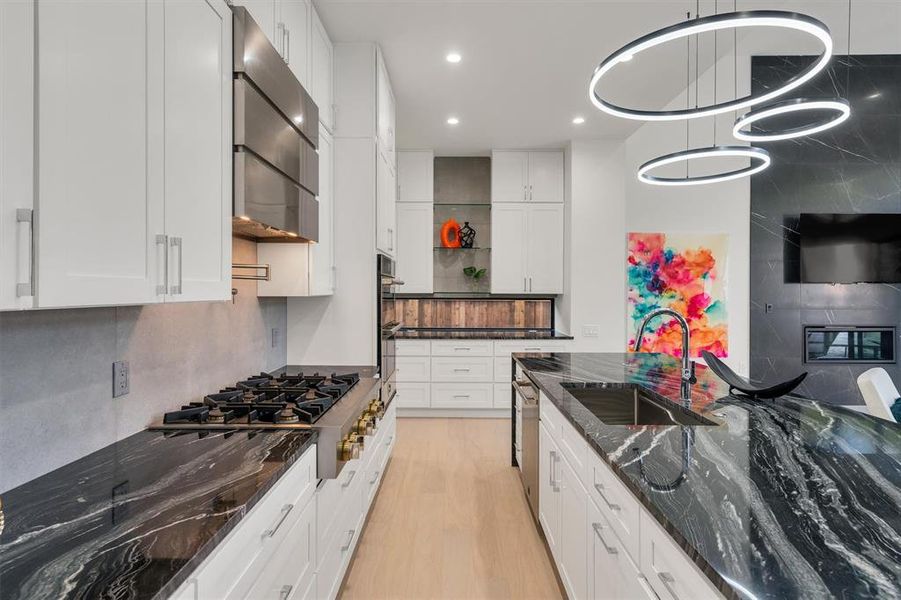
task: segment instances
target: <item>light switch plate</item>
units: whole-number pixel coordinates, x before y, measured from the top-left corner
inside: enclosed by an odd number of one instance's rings
[[[600,327],[597,325],[583,325],[582,329],[582,333],[583,337],[590,338],[598,338],[600,333]]]
[[[113,396],[114,398],[123,396],[129,393],[129,365],[128,361],[117,361],[113,363]]]
[[[279,328],[271,328],[271,348],[278,348],[279,334]]]

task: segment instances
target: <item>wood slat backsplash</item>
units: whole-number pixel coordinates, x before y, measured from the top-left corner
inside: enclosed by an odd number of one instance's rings
[[[552,301],[548,299],[511,299],[485,300],[463,299],[458,300],[446,299],[408,299],[395,300],[396,320],[406,327],[423,328],[525,328],[548,329],[552,327]]]

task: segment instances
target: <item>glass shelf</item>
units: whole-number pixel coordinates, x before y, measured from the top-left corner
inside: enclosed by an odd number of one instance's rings
[[[492,248],[480,247],[467,248],[459,247],[433,247],[433,250],[446,250],[450,251],[471,250],[483,250],[488,251]]]
[[[447,206],[452,207],[466,206],[481,207],[490,207],[493,205],[490,203],[477,203],[457,202],[453,203],[447,202],[436,202],[432,204],[435,207]]]

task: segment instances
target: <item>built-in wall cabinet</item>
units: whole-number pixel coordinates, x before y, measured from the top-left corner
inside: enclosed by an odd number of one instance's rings
[[[3,257],[2,308],[47,308],[229,299],[230,295],[232,183],[231,132],[231,11],[223,0],[167,0],[163,2],[84,3],[14,1],[2,3],[3,82],[2,120],[4,127],[2,210]],[[38,173],[36,190],[25,179],[33,171]]]
[[[406,283],[401,289],[405,293],[432,293],[434,289],[433,225],[434,219],[434,153],[430,151],[397,151],[397,168],[398,192],[396,209],[397,233],[396,272],[398,277]]]
[[[520,294],[558,294],[563,292],[564,244],[564,204],[519,202],[492,204],[491,231],[492,246],[491,259],[491,293]]]
[[[502,151],[494,150],[492,154],[492,203],[511,202],[564,203],[564,153],[558,150],[538,151]]]
[[[539,522],[568,597],[575,599],[587,598],[648,600],[689,598],[698,600],[719,599],[723,597],[700,570],[585,440],[542,391],[539,401]]]

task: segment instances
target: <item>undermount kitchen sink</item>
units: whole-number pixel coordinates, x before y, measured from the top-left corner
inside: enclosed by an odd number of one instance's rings
[[[564,389],[575,398],[606,425],[670,425],[707,426],[718,425],[714,422],[696,413],[672,403],[654,398],[638,386],[612,387],[603,384],[563,383]]]

